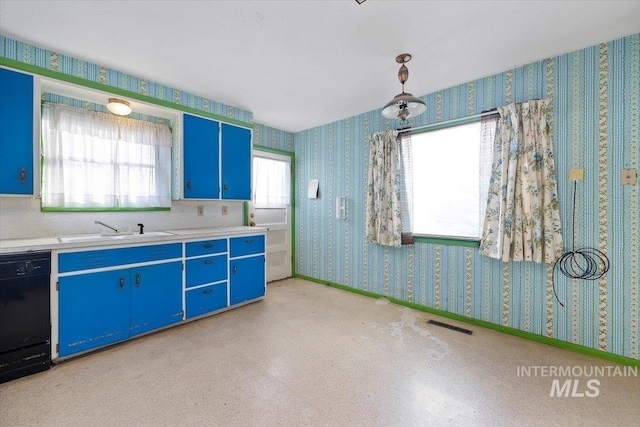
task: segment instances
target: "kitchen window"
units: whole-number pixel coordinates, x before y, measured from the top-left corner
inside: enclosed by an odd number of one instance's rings
[[[290,205],[291,183],[290,163],[285,161],[261,156],[257,153],[253,158],[253,201],[255,205],[263,206],[280,207]]]
[[[495,131],[495,118],[493,128],[489,126],[481,126],[480,118],[461,124],[453,124],[446,127],[436,126],[429,130],[411,135],[413,162],[413,232],[416,237],[424,236],[440,238],[468,240],[479,240],[486,206],[489,170],[491,166],[491,136],[481,135],[487,129]]]
[[[171,204],[171,154],[172,136],[168,126],[95,112],[59,104],[45,103],[42,110],[42,210],[126,210],[169,209]]]

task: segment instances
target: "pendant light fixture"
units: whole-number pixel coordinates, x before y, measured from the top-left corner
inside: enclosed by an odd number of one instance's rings
[[[108,100],[107,109],[114,114],[121,116],[125,116],[131,113],[132,109],[127,101],[116,98],[109,98]]]
[[[391,119],[398,119],[405,122],[409,117],[414,117],[426,111],[426,105],[423,101],[404,91],[404,85],[409,76],[409,71],[405,64],[411,60],[411,54],[401,54],[396,57],[396,62],[402,64],[398,73],[398,78],[402,86],[402,93],[397,95],[383,107],[382,114],[385,117]]]

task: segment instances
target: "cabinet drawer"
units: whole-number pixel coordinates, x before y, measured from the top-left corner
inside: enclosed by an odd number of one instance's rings
[[[218,240],[212,240],[193,242],[186,243],[186,256],[189,257],[208,254],[212,254],[217,253],[226,252],[227,248],[227,243],[226,239],[220,239]]]
[[[186,287],[190,287],[223,280],[227,279],[227,255],[216,255],[218,256],[213,256],[187,260],[186,263]]]
[[[227,282],[186,291],[186,317],[189,318],[197,316],[223,308],[227,306]]]
[[[264,235],[253,235],[255,236],[250,236],[231,238],[230,241],[230,256],[235,257],[252,254],[259,253],[263,253],[265,248],[264,239]]]
[[[70,253],[60,253],[58,260],[59,264],[58,271],[61,273],[73,271],[116,266],[143,262],[156,261],[165,259],[182,258],[182,243],[172,243],[170,244],[165,244],[137,247],[129,247],[117,249],[94,250]]]

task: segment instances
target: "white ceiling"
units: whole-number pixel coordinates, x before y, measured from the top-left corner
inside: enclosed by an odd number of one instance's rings
[[[380,108],[402,89],[397,79],[396,55],[407,52],[413,55],[406,91],[420,96],[526,64],[640,32],[640,1],[406,1],[368,0],[359,6],[355,0],[314,1],[60,1],[0,0],[0,33],[5,36],[121,71],[253,112],[255,122],[294,132]]]

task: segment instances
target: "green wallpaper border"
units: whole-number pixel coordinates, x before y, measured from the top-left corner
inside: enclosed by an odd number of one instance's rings
[[[248,221],[248,217],[249,213],[248,214],[249,207],[249,203],[248,201],[244,201],[243,204],[243,224],[244,226],[248,226],[249,225]]]
[[[218,121],[245,127],[250,129],[254,129],[254,124],[241,121],[179,104],[130,91],[65,74],[46,69],[33,65],[24,63],[4,57],[0,57],[0,65],[38,75],[98,90],[127,98],[135,99],[139,101],[187,113],[201,116],[213,119]]]
[[[606,360],[623,365],[640,367],[640,360],[635,359],[599,350],[564,341],[539,335],[532,333],[469,317],[464,316],[433,308],[370,292],[302,275],[294,275],[294,277],[316,283],[365,296],[373,298],[385,298],[395,304],[455,320],[497,331],[571,351]]]

